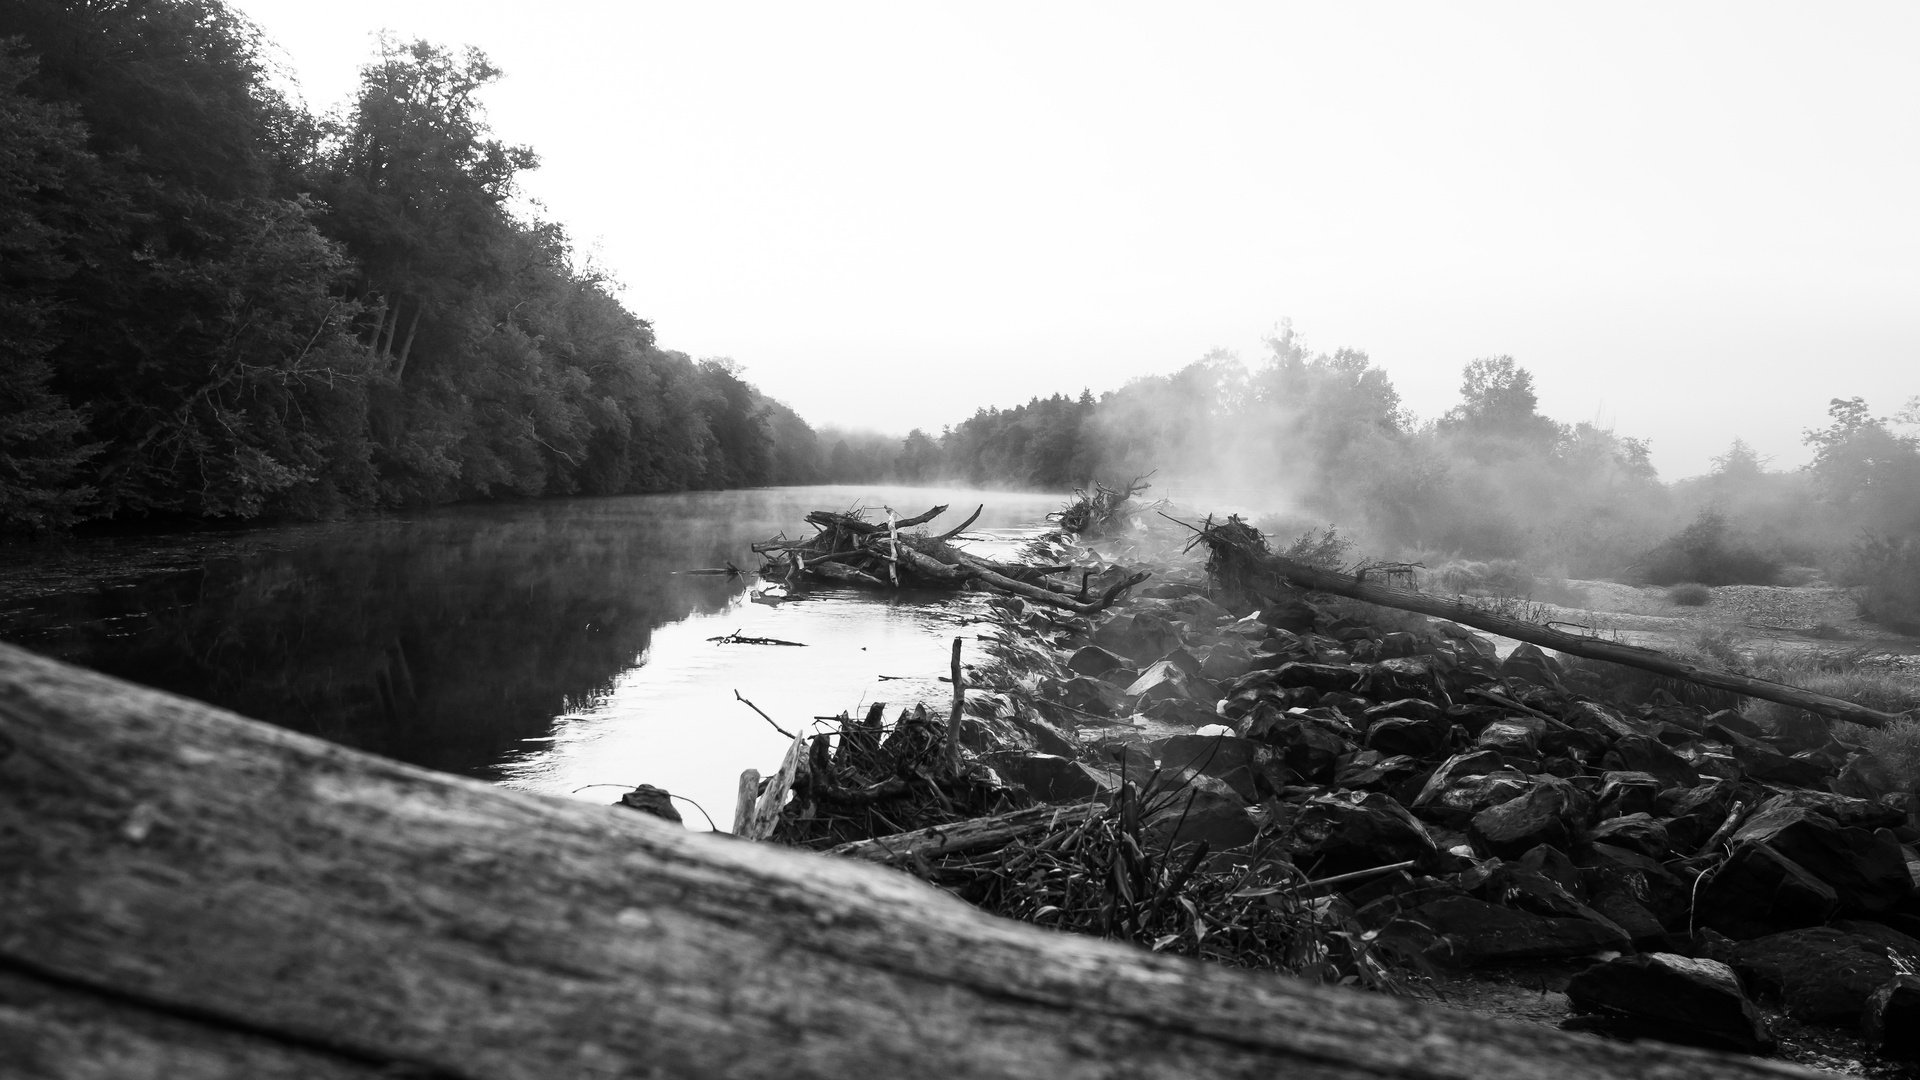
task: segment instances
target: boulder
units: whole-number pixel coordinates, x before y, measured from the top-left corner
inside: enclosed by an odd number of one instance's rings
[[[1126,687],[1125,694],[1142,707],[1164,700],[1212,701],[1215,695],[1214,689],[1196,680],[1181,665],[1169,660],[1162,660],[1152,664],[1143,670],[1135,681]]]
[[[1913,893],[1913,885],[1899,841],[1889,831],[1840,826],[1828,817],[1805,807],[1769,803],[1763,806],[1732,835],[1735,842],[1763,842],[1834,889],[1841,906],[1868,912],[1887,911]]]
[[[1851,757],[1829,784],[1832,791],[1838,794],[1864,800],[1877,801],[1896,790],[1896,785],[1881,760],[1871,752],[1861,752]]]
[[[1078,801],[1092,798],[1102,790],[1102,786],[1091,772],[1078,762],[1052,754],[1000,751],[983,754],[980,758],[1010,785],[1024,790],[1037,801],[1051,803]]]
[[[1648,814],[1642,812],[1607,819],[1594,827],[1590,835],[1590,840],[1623,847],[1654,859],[1664,858],[1668,853],[1670,845],[1665,828]]]
[[[1296,864],[1321,878],[1413,860],[1416,872],[1431,872],[1439,868],[1443,858],[1428,830],[1395,801],[1376,792],[1360,796],[1324,795],[1311,798],[1287,825],[1283,836]]]
[[[1358,687],[1362,676],[1361,672],[1349,666],[1303,662],[1288,662],[1274,671],[1274,684],[1280,687],[1307,687],[1323,693],[1335,691],[1352,693]]]
[[[1705,718],[1704,732],[1729,744],[1731,740],[1727,739],[1724,734],[1716,734],[1713,729],[1717,726],[1723,732],[1735,733],[1752,738],[1761,738],[1765,730],[1736,710],[1720,710],[1709,714]]]
[[[1669,786],[1695,786],[1701,782],[1701,778],[1691,764],[1651,735],[1633,734],[1616,739],[1611,752],[1602,759],[1620,771],[1636,771],[1650,774]]]
[[[1658,810],[1658,795],[1669,786],[1650,774],[1636,771],[1611,771],[1603,774],[1601,787],[1596,800],[1596,810],[1603,819],[1634,814],[1650,814]]]
[[[1363,680],[1356,689],[1378,700],[1387,701],[1406,698],[1417,698],[1429,701],[1447,701],[1447,696],[1436,672],[1434,658],[1425,656],[1383,660],[1366,666]]]
[[[1229,682],[1246,674],[1254,668],[1251,650],[1246,642],[1232,637],[1228,637],[1208,648],[1199,673],[1202,677],[1217,683]]]
[[[1170,842],[1177,844],[1206,842],[1212,852],[1242,847],[1255,839],[1259,830],[1240,799],[1216,783],[1188,783],[1178,799],[1166,810],[1157,816],[1146,832],[1158,844]]]
[[[1579,830],[1579,808],[1567,787],[1535,778],[1525,793],[1482,810],[1472,816],[1468,826],[1468,837],[1476,852],[1488,856],[1515,857],[1538,845],[1569,846]]]
[[[1563,714],[1564,721],[1573,728],[1600,736],[1610,743],[1620,738],[1643,733],[1638,726],[1630,722],[1619,712],[1598,702],[1578,701],[1569,705]]]
[[[1631,1033],[1648,1035],[1666,1041],[1725,1048],[1747,1053],[1770,1053],[1777,1044],[1762,1015],[1746,995],[1731,967],[1717,961],[1657,952],[1619,958],[1584,969],[1569,980],[1566,993],[1572,1008],[1582,1012],[1597,1012],[1633,1021]]]
[[[1124,695],[1120,689],[1101,679],[1085,676],[1076,677],[1043,687],[1043,693],[1071,709],[1097,716],[1108,717],[1125,714],[1128,710]]]
[[[1333,784],[1340,789],[1392,792],[1423,773],[1421,763],[1411,756],[1386,756],[1374,750],[1365,750],[1357,753],[1338,764]]]
[[[1870,1047],[1882,1057],[1898,1060],[1920,1060],[1920,975],[1898,974],[1879,987],[1869,996],[1861,1017],[1861,1030]]]
[[[1387,755],[1403,755],[1415,758],[1430,758],[1446,750],[1453,727],[1442,717],[1417,719],[1391,716],[1375,720],[1366,728],[1366,745]]]
[[[1558,664],[1541,649],[1529,643],[1520,643],[1500,664],[1500,674],[1504,678],[1539,686],[1559,689],[1563,672]]]
[[[1694,907],[1697,922],[1737,939],[1757,937],[1785,929],[1817,926],[1826,922],[1840,906],[1835,890],[1763,842],[1752,841],[1736,845],[1730,856],[1701,883]]]
[[[1763,782],[1813,788],[1823,786],[1829,772],[1814,762],[1789,756],[1759,740],[1743,736],[1735,735],[1732,747],[1734,758],[1747,776]]]
[[[1665,825],[1671,846],[1677,852],[1695,852],[1720,829],[1732,808],[1737,789],[1733,783],[1717,780],[1689,788],[1671,788],[1659,793],[1654,811],[1665,816]]]
[[[1517,716],[1490,723],[1480,730],[1474,741],[1477,748],[1497,751],[1509,758],[1535,759],[1540,755],[1539,740],[1546,730],[1546,724],[1534,717]]]
[[[1887,947],[1873,940],[1828,927],[1814,927],[1784,932],[1734,944],[1729,950],[1728,962],[1755,983],[1779,995],[1790,1016],[1806,1022],[1856,1023],[1861,1017],[1872,994],[1902,972]]]
[[[1094,645],[1088,645],[1077,650],[1068,660],[1066,665],[1069,670],[1081,675],[1097,677],[1117,668],[1131,666],[1128,661],[1101,647]]]
[[[1272,748],[1285,766],[1311,782],[1326,783],[1332,781],[1339,759],[1357,749],[1342,730],[1344,725],[1326,718],[1310,715],[1301,710],[1282,712],[1263,707],[1243,720],[1238,730],[1241,736]]]
[[[1576,850],[1575,860],[1581,868],[1591,904],[1604,911],[1599,901],[1611,891],[1619,890],[1646,908],[1667,929],[1684,929],[1688,924],[1693,898],[1692,879],[1684,880],[1659,861],[1638,852],[1603,842],[1592,842]]]
[[[1295,633],[1313,630],[1316,624],[1328,620],[1325,612],[1309,602],[1295,598],[1289,598],[1277,602],[1260,613],[1259,620],[1270,627]]]
[[[1122,612],[1108,616],[1092,634],[1092,643],[1139,664],[1153,663],[1181,645],[1179,631],[1163,616],[1149,612],[1133,613]]]
[[[1229,786],[1240,798],[1250,802],[1258,799],[1262,793],[1257,778],[1265,771],[1270,754],[1266,749],[1247,739],[1231,736],[1176,735],[1152,743],[1147,747],[1165,770],[1176,773],[1186,771],[1218,779]]]
[[[1412,810],[1422,818],[1455,828],[1464,828],[1474,815],[1489,807],[1526,794],[1531,785],[1525,774],[1503,765],[1498,754],[1489,750],[1453,756],[1438,767],[1414,799]]]
[[[1453,897],[1422,904],[1413,911],[1413,918],[1432,935],[1424,954],[1432,961],[1453,965],[1493,964],[1582,957],[1599,951],[1628,949],[1629,943],[1621,932],[1589,919],[1548,917],[1504,907],[1467,897]]]
[[[1394,717],[1418,721],[1436,721],[1447,725],[1447,711],[1429,701],[1418,698],[1401,698],[1370,707],[1363,714],[1361,724],[1363,729],[1380,719]]]

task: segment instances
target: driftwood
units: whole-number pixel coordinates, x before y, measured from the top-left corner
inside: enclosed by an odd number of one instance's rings
[[[473,1080],[636,1076],[774,1078],[905,1076],[1445,1078],[1810,1078],[1805,1070],[1695,1050],[1607,1042],[1267,975],[1221,968],[991,918],[897,871],[687,831],[639,813],[520,793],[381,760],[0,645],[0,1058],[9,1077],[162,1076],[170,1078],[438,1076]]]
[[[1686,663],[1658,650],[1574,634],[1484,611],[1458,598],[1444,598],[1365,580],[1365,576],[1329,571],[1271,553],[1256,531],[1231,518],[1227,523],[1203,528],[1200,539],[1212,550],[1211,568],[1223,582],[1271,598],[1282,583],[1439,618],[1575,656],[1624,665],[1708,687],[1791,706],[1832,719],[1878,728],[1902,717],[1785,684]]]
[[[982,506],[957,528],[935,536],[900,531],[932,520],[948,508],[942,504],[914,517],[883,522],[865,520],[857,514],[815,510],[805,518],[818,532],[805,540],[776,539],[752,545],[754,551],[768,558],[763,575],[795,581],[810,575],[837,582],[875,588],[923,587],[953,589],[976,585],[1081,614],[1095,614],[1112,605],[1125,591],[1150,576],[1144,572],[1134,574],[1089,600],[1083,582],[1078,590],[1050,582],[1049,575],[1071,571],[1072,567],[1004,564],[980,558],[947,543],[979,517]]]
[[[1023,837],[1041,834],[1061,825],[1082,821],[1101,811],[1097,803],[1073,806],[1038,806],[990,817],[975,818],[883,837],[846,843],[827,850],[829,855],[897,866],[912,866],[915,861],[996,849]]]

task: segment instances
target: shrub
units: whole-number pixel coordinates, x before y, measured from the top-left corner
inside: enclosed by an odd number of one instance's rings
[[[1667,598],[1671,603],[1682,606],[1701,607],[1709,604],[1712,596],[1711,590],[1706,586],[1698,583],[1688,583],[1676,586],[1668,591]]]
[[[1859,614],[1866,619],[1902,633],[1920,634],[1920,537],[1899,538],[1865,535],[1853,546],[1846,569],[1847,580],[1859,586],[1857,598]]]
[[[1707,585],[1773,584],[1778,578],[1784,564],[1778,556],[1760,550],[1736,537],[1723,514],[1712,508],[1702,511],[1693,523],[1646,552],[1631,569],[1645,584],[1668,585],[1695,582]]]

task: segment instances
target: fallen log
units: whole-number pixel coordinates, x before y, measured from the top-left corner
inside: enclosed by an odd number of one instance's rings
[[[0,1057],[13,1077],[155,1075],[173,1078],[439,1076],[475,1080],[600,1076],[783,1078],[912,1075],[1090,1077],[1510,1078],[1720,1080],[1818,1075],[1763,1061],[1653,1044],[1619,1044],[1269,975],[1227,969],[993,919],[903,874],[854,862],[698,834],[619,809],[540,797],[400,765],[0,645]]]
[[[1230,518],[1228,523],[1203,527],[1200,538],[1211,550],[1210,570],[1225,584],[1244,588],[1272,600],[1276,584],[1283,583],[1439,618],[1575,656],[1619,664],[1745,696],[1780,703],[1832,719],[1878,728],[1903,717],[1790,685],[1687,663],[1658,650],[1574,634],[1484,611],[1458,598],[1449,599],[1365,580],[1365,576],[1326,570],[1271,553],[1256,531]]]

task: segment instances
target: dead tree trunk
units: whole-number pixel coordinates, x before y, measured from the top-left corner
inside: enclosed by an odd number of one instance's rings
[[[0,1056],[11,1076],[354,1077],[429,1075],[469,1080],[623,1076],[793,1078],[943,1074],[959,1077],[1160,1077],[1753,1078],[1813,1075],[1759,1061],[1651,1045],[1617,1044],[1173,958],[992,919],[898,871],[690,832],[642,814],[518,793],[372,757],[0,646]]]
[[[1780,703],[1833,719],[1877,728],[1901,718],[1844,700],[1776,682],[1690,664],[1657,650],[1559,631],[1542,625],[1487,613],[1459,599],[1449,599],[1366,581],[1364,577],[1325,570],[1250,547],[1242,535],[1211,527],[1201,534],[1214,553],[1214,571],[1228,583],[1271,596],[1272,585],[1280,582],[1443,619],[1579,657],[1615,663],[1746,696]]]

